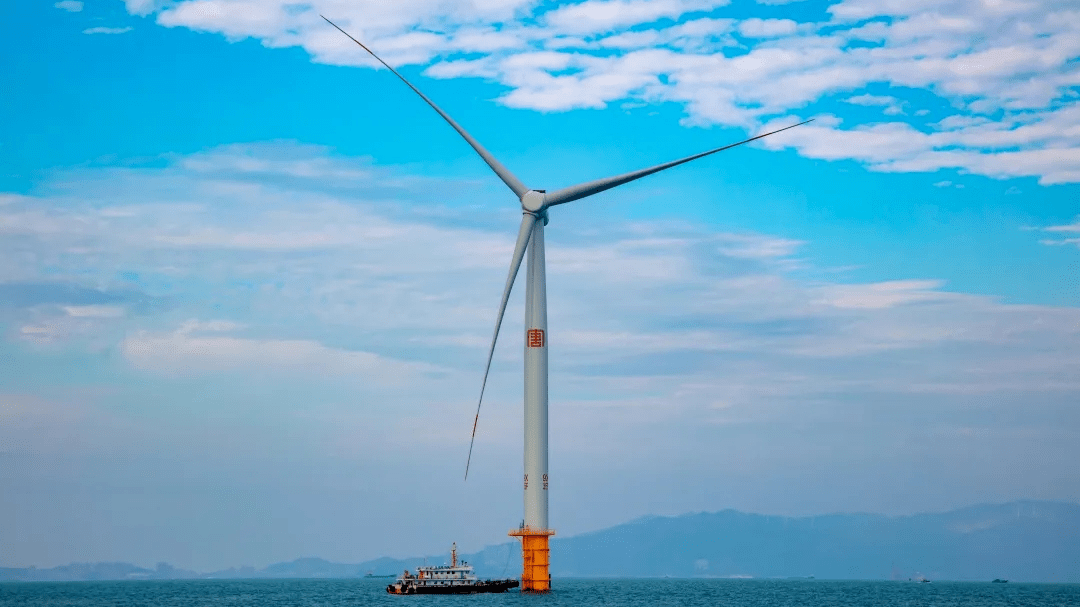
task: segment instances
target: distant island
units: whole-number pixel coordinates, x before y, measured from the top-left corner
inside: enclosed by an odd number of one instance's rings
[[[940,513],[893,517],[871,514],[837,514],[808,517],[767,516],[730,510],[665,517],[652,516],[591,533],[555,540],[552,544],[552,573],[554,577],[669,577],[941,580],[1043,582],[1080,582],[1080,505],[1054,502],[1026,501],[994,505],[981,505]],[[148,569],[127,563],[82,563],[50,568],[0,568],[0,581],[46,581],[289,578],[359,578],[389,575],[424,563],[425,557],[408,559],[383,558],[356,564],[333,563],[319,558],[303,558],[258,569],[245,567],[205,573],[176,569],[164,562]],[[520,547],[510,541],[464,556],[482,577],[514,576],[520,566]],[[426,556],[436,562],[444,556]]]

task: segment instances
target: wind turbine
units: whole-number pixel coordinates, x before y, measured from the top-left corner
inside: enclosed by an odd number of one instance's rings
[[[548,355],[544,229],[549,220],[548,208],[578,200],[661,171],[807,123],[812,119],[704,152],[636,171],[583,183],[550,192],[528,188],[456,122],[411,83],[362,43],[324,16],[319,16],[366,51],[410,88],[446,121],[477,153],[519,199],[523,215],[497,317],[485,368],[465,473],[467,477],[479,413],[497,339],[509,297],[526,250],[529,254],[526,275],[524,387],[524,519],[521,527],[510,532],[511,536],[521,537],[523,557],[522,592],[544,592],[550,590],[549,559],[549,537],[555,534],[548,524]]]

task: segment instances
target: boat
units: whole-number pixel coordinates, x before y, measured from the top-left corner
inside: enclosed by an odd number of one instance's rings
[[[1008,583],[1008,580],[1006,579],[995,578],[993,581],[992,579],[992,583]]]
[[[433,566],[418,566],[414,575],[408,569],[385,589],[390,594],[404,595],[421,594],[455,594],[500,593],[519,586],[517,579],[481,580],[474,574],[474,568],[465,561],[457,562],[456,543],[451,547],[451,565]]]

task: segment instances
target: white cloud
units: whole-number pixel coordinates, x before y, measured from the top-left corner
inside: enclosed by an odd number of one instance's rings
[[[33,325],[27,325],[20,327],[19,332],[21,337],[28,341],[43,343],[49,343],[66,336],[66,331],[64,327],[56,323],[44,323]]]
[[[189,319],[181,324],[176,330],[176,334],[185,335],[198,332],[232,332],[243,328],[243,325],[230,321],[223,320],[201,321],[194,319]]]
[[[1066,239],[1052,240],[1048,239],[1040,240],[1040,243],[1046,245],[1050,246],[1054,246],[1075,245],[1080,249],[1080,238],[1064,238]]]
[[[524,0],[474,0],[460,4],[439,0],[406,0],[394,3],[335,0],[318,8],[379,50],[391,64],[425,64],[430,77],[480,76],[510,87],[499,101],[513,107],[558,111],[628,102],[676,102],[686,107],[688,124],[719,124],[754,129],[777,117],[839,94],[853,104],[880,105],[885,116],[904,116],[906,99],[889,103],[865,90],[870,85],[889,84],[895,92],[914,88],[938,97],[968,124],[923,128],[918,152],[905,145],[894,155],[888,147],[872,155],[835,153],[829,158],[854,158],[882,171],[930,171],[949,168],[995,177],[1039,176],[1041,184],[1080,182],[1075,150],[1080,147],[1079,100],[1069,92],[1080,84],[1074,62],[1080,55],[1080,11],[1068,0],[989,2],[908,2],[845,0],[829,5],[829,23],[753,17],[739,21],[721,18],[727,0],[590,0],[555,6]],[[319,62],[374,67],[374,62],[320,19],[312,8],[285,0],[188,0],[159,4],[152,0],[126,0],[132,14],[156,14],[161,25],[221,33],[231,39],[255,37],[272,47],[302,46]],[[846,119],[816,133],[833,141],[862,140],[883,129],[915,128],[903,121],[887,127]],[[744,52],[734,52],[733,30],[755,40]],[[462,51],[483,55],[465,60],[456,55]],[[918,117],[930,113],[924,106],[913,113]],[[800,153],[810,154],[806,145],[795,145]]]
[[[945,187],[949,187],[953,185],[951,181],[945,180],[934,183],[933,185],[940,188]]]
[[[904,102],[892,96],[878,96],[865,94],[846,98],[845,102],[856,105],[871,106],[883,106],[883,113],[887,115],[899,115],[904,114],[903,106]]]
[[[78,480],[116,479],[116,461],[177,460],[175,477],[227,484],[250,478],[244,460],[278,493],[252,488],[258,502],[276,503],[274,495],[311,495],[311,478],[332,488],[385,468],[406,476],[434,461],[459,475],[492,322],[519,218],[514,208],[440,207],[445,184],[315,147],[280,144],[227,146],[141,168],[80,168],[55,174],[31,195],[0,197],[0,280],[84,285],[103,302],[60,297],[22,307],[0,306],[17,357],[28,347],[60,350],[64,356],[27,355],[26,361],[71,361],[46,392],[69,392],[100,404],[83,408],[0,394],[0,438],[37,457],[43,469],[65,469],[49,453],[108,455],[94,476],[78,465]],[[856,457],[868,462],[865,477],[894,476],[881,460],[948,462],[972,446],[955,440],[961,428],[981,428],[987,451],[954,475],[919,469],[919,482],[948,488],[974,471],[1014,464],[1018,456],[1036,448],[1030,470],[1072,470],[1078,444],[1071,435],[1059,458],[1043,458],[1037,447],[1072,423],[1080,386],[1080,308],[1005,304],[996,298],[954,292],[933,277],[838,283],[800,257],[807,247],[789,234],[734,233],[703,223],[610,220],[602,229],[566,220],[570,207],[555,208],[547,236],[552,392],[552,444],[570,488],[573,470],[614,463],[634,469],[601,492],[644,478],[661,481],[700,457],[733,462],[762,444],[778,445],[765,463],[755,463],[748,487],[770,477],[785,497],[791,494],[785,471],[812,475]],[[501,337],[473,461],[501,488],[520,478],[521,284],[517,284]],[[1052,474],[1047,486],[1072,500],[1080,488]],[[519,506],[517,498],[500,490],[492,519]],[[661,491],[679,512],[696,508],[679,491]],[[153,461],[132,477],[139,482],[164,476]],[[134,274],[143,293],[109,300],[132,284],[120,274]],[[578,477],[579,487],[608,477],[592,469]],[[821,445],[848,445],[852,436],[862,437],[856,454]],[[1077,234],[1062,220],[1046,237]],[[42,487],[42,475],[27,471],[23,486]],[[859,253],[871,264],[882,254],[870,244]],[[662,453],[638,449],[649,440],[666,445]],[[655,508],[620,505],[628,517]],[[378,503],[378,491],[357,495],[364,504]],[[1009,438],[1018,426],[1030,435],[1019,444]],[[346,471],[334,479],[319,476],[334,465]],[[323,512],[303,503],[288,512]],[[177,496],[171,480],[161,502]],[[862,476],[848,481],[861,496]],[[111,484],[102,500],[116,504]],[[819,494],[835,500],[835,485]],[[984,485],[1000,492],[1000,478]],[[730,477],[708,482],[730,487]],[[985,499],[979,492],[956,499]]]
[[[514,213],[499,218],[497,229],[486,211],[467,221],[475,227],[446,224],[434,208],[413,202],[408,213],[364,193],[378,182],[399,197],[413,197],[431,187],[360,159],[332,156],[323,148],[279,144],[225,147],[174,159],[167,168],[82,170],[59,177],[67,184],[63,201],[43,196],[15,197],[0,209],[5,256],[24,260],[20,267],[108,286],[119,268],[127,268],[151,283],[183,285],[182,291],[163,291],[190,318],[218,318],[209,322],[130,315],[119,305],[73,305],[37,309],[17,318],[18,340],[55,344],[90,338],[99,345],[109,336],[122,341],[125,358],[142,370],[178,375],[233,369],[278,368],[301,376],[322,370],[337,376],[371,373],[397,377],[472,364],[489,336],[491,316],[512,244]],[[552,232],[548,253],[549,275],[560,282],[560,304],[551,306],[553,340],[566,348],[560,373],[583,389],[610,376],[640,376],[662,394],[706,377],[644,374],[630,362],[659,357],[708,375],[716,352],[738,352],[750,357],[762,378],[726,400],[746,404],[768,388],[771,373],[803,373],[812,358],[847,358],[917,348],[930,353],[957,343],[972,345],[955,359],[958,367],[909,368],[912,384],[929,385],[932,373],[950,373],[949,391],[972,385],[962,371],[964,361],[1023,357],[1031,343],[1075,357],[1070,336],[1080,325],[1077,311],[1006,306],[987,298],[951,293],[939,280],[921,279],[849,284],[805,282],[788,275],[805,243],[781,235],[711,232],[679,224],[645,222],[611,227],[601,239],[566,226]],[[855,378],[841,365],[832,379],[806,379],[797,390],[830,390]],[[887,128],[861,154],[893,144]],[[1080,229],[1071,224],[1046,228],[1045,235],[1071,234]],[[241,318],[212,316],[215,309],[252,310]],[[509,346],[497,353],[503,364],[521,355]],[[1019,373],[1009,381],[1037,388],[1038,381]],[[32,279],[34,275],[0,275],[0,280]],[[518,338],[508,323],[503,344]],[[878,382],[863,369],[860,382]]]
[[[676,25],[659,29],[651,29],[618,33],[600,38],[592,44],[583,41],[567,43],[567,48],[614,48],[630,50],[661,46],[676,48],[684,52],[704,52],[726,47],[735,47],[739,44],[730,34],[734,29],[735,19],[698,18]]]
[[[300,178],[333,180],[338,183],[370,180],[376,176],[370,167],[360,164],[345,166],[322,154],[323,149],[313,146],[307,148],[310,152],[307,157],[276,158],[265,152],[272,152],[271,148],[236,146],[226,146],[211,151],[181,158],[180,165],[185,168],[200,173],[257,175],[268,176],[284,176]]]
[[[149,449],[205,452],[216,475],[231,449],[289,447],[313,461],[363,462],[378,469],[410,452],[464,454],[477,387],[518,218],[516,209],[454,207],[455,222],[431,202],[449,187],[312,146],[268,144],[229,146],[171,159],[163,168],[82,168],[56,175],[33,196],[12,197],[0,210],[0,259],[19,259],[18,268],[0,264],[0,282],[45,276],[113,292],[120,271],[133,273],[162,307],[141,310],[126,302],[123,317],[87,317],[40,305],[4,325],[29,329],[8,339],[78,353],[78,344],[46,322],[94,321],[94,356],[63,357],[110,363],[104,371],[80,370],[103,387],[102,406],[165,436]],[[713,226],[672,222],[609,222],[601,233],[564,220],[563,208],[554,210],[548,236],[553,445],[570,469],[586,453],[605,452],[604,461],[640,463],[629,449],[649,436],[699,455],[723,442],[721,429],[788,446],[780,428],[809,423],[833,427],[915,411],[915,424],[888,423],[888,437],[923,425],[920,409],[931,405],[945,426],[970,424],[970,419],[1027,419],[1049,399],[1074,400],[1080,389],[1072,371],[1080,361],[1080,309],[1004,305],[993,298],[958,294],[931,278],[842,284],[787,271],[806,246],[788,234],[731,233]],[[520,430],[521,288],[519,281],[503,328],[478,437],[479,462],[491,462],[493,451],[517,473]],[[83,422],[75,434],[56,421],[26,435],[37,444],[48,434],[87,437]],[[118,423],[120,430],[103,430],[93,439],[107,451],[112,432],[127,440],[144,434]],[[409,433],[418,420],[447,420]],[[174,433],[185,422],[200,439]],[[234,234],[259,235],[237,248]],[[802,459],[777,454],[783,468]],[[200,435],[210,425],[222,431],[210,439]],[[191,234],[203,236],[180,243],[168,239]],[[229,434],[254,432],[242,442]],[[895,458],[891,444],[879,449]]]
[[[124,0],[126,8],[131,14],[142,16],[147,15],[168,5],[171,0]]]
[[[888,96],[878,96],[865,94],[862,95],[850,97],[845,100],[848,103],[871,106],[886,106],[895,104],[898,100],[894,97]]]
[[[62,0],[55,3],[54,7],[70,12],[82,12],[84,5],[84,3],[78,0]]]
[[[692,11],[708,11],[728,4],[730,0],[588,0],[579,3],[562,6],[545,14],[544,18],[547,24],[561,34],[578,34],[605,33],[617,28],[649,23],[665,18],[674,19]]]
[[[15,339],[41,347],[54,348],[67,348],[78,342],[93,349],[108,347],[106,334],[124,322],[125,310],[122,306],[104,305],[64,305],[56,307],[47,305],[34,307],[16,319],[21,325],[14,334]]]
[[[1080,237],[1074,237],[1073,235],[1080,234],[1080,216],[1077,216],[1072,223],[1041,228],[1042,231],[1047,232],[1056,237],[1056,238],[1041,239],[1039,243],[1050,246],[1062,246],[1075,245],[1080,249]]]
[[[783,142],[771,137],[763,140],[765,146],[771,148],[794,147],[808,157],[828,159],[854,158],[867,163],[873,168],[884,167],[901,159],[916,158],[932,145],[930,136],[918,131],[904,123],[882,123],[845,130],[832,128],[840,123],[834,116],[820,116],[815,122],[784,133]],[[762,131],[781,127],[791,123],[791,117],[766,124]]]
[[[788,19],[767,19],[751,18],[739,22],[738,29],[739,33],[745,37],[758,38],[772,38],[791,35],[795,33],[797,29],[797,23]]]
[[[945,168],[956,168],[996,178],[1007,178],[1040,175],[1039,183],[1043,185],[1080,182],[1080,148],[1048,148],[988,154],[972,151],[953,151],[921,150],[906,157],[876,163],[871,167],[878,170],[898,172],[929,171]]]
[[[858,285],[836,285],[819,289],[823,297],[819,301],[838,308],[867,309],[879,309],[914,303],[943,300],[953,296],[949,293],[940,291],[942,281],[928,280],[904,280]]]
[[[97,305],[84,305],[80,306],[63,306],[62,309],[70,316],[84,318],[117,318],[124,315],[124,308],[121,306]]]
[[[901,122],[880,123],[846,130],[835,128],[841,123],[835,116],[822,116],[814,123],[784,133],[783,138],[763,139],[763,146],[773,149],[793,147],[807,157],[827,159],[853,158],[864,162],[873,170],[896,172],[929,172],[944,168],[955,168],[996,178],[1005,178],[1040,175],[1039,182],[1045,185],[1080,181],[1080,147],[1063,147],[1053,142],[1062,134],[1049,131],[1058,117],[1047,117],[1050,123],[1036,122],[1021,126],[995,124],[990,128],[978,126],[928,134]],[[975,142],[993,142],[994,147],[1046,143],[1046,148],[1000,151],[989,153],[966,147]],[[785,126],[794,120],[790,117],[767,122],[763,130]],[[1022,139],[1024,132],[1032,137],[1026,141]]]
[[[374,353],[331,348],[311,340],[256,339],[220,334],[228,331],[234,324],[226,321],[211,321],[207,323],[189,321],[175,331],[162,333],[139,331],[126,337],[121,344],[122,355],[136,368],[170,375],[243,370],[253,370],[272,373],[286,371],[309,376],[342,376],[368,384],[400,384],[416,380],[426,374],[439,373],[439,369],[432,365],[391,359]]]
[[[805,242],[777,237],[766,237],[759,235],[748,235],[726,234],[718,237],[719,246],[718,250],[724,254],[733,258],[750,259],[785,258],[794,255]]]
[[[128,26],[126,27],[92,27],[83,30],[82,34],[102,34],[113,35],[126,33],[132,31],[132,27]]]

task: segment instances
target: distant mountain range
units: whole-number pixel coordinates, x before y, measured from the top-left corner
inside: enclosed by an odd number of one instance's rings
[[[838,514],[809,517],[766,516],[729,510],[668,517],[651,516],[599,531],[552,540],[552,576],[556,577],[721,577],[849,579],[920,579],[989,581],[995,578],[1037,582],[1080,582],[1080,505],[1054,502],[1025,501],[996,505],[982,505],[941,513],[894,517],[870,514]],[[373,574],[395,574],[426,562],[424,557],[405,559],[382,558],[357,564],[340,564],[316,558],[304,558],[259,569],[248,567],[205,573],[175,569],[163,562],[151,570],[124,563],[73,564],[49,569],[0,568],[0,581],[40,581],[218,578],[353,578]],[[484,577],[515,577],[520,567],[520,546],[514,541],[462,556]],[[447,560],[447,554],[426,558],[433,564]]]

